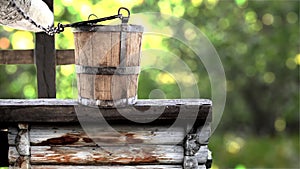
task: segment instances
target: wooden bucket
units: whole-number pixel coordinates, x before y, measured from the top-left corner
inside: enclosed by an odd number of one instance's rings
[[[78,95],[79,103],[90,106],[122,106],[135,103],[137,98],[137,88],[140,60],[141,44],[143,29],[143,27],[138,25],[121,24],[119,25],[105,25],[82,26],[73,28],[75,43],[75,60],[77,77]]]

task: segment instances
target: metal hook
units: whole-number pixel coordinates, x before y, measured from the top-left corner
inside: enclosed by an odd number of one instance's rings
[[[90,17],[94,16],[95,17],[98,19],[98,16],[94,14],[90,14],[88,17],[88,20],[90,20]]]
[[[118,15],[122,15],[121,16],[122,23],[128,23],[130,15],[130,11],[126,8],[124,7],[120,7],[118,10]],[[127,11],[127,15],[128,14],[125,18],[121,13],[121,11],[122,9],[126,11]]]

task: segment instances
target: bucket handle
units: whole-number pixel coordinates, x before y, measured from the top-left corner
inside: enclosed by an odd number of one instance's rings
[[[118,15],[122,16],[120,18],[122,21],[122,23],[128,23],[130,15],[130,11],[126,8],[124,7],[120,7],[118,10]],[[127,12],[127,16],[126,17],[121,14],[121,10],[125,10]]]
[[[73,27],[86,26],[96,24],[96,23],[105,21],[119,18],[120,20],[121,18],[122,23],[128,23],[130,15],[130,11],[126,8],[124,7],[120,7],[118,10],[118,14],[116,15],[109,16],[107,17],[99,18],[91,20],[84,21],[72,23],[70,24],[64,24],[58,23],[57,27],[53,28],[53,32],[58,34],[64,31],[64,28],[69,27]],[[121,10],[125,10],[127,12],[127,16],[123,16],[121,13]],[[94,15],[93,13],[92,15]]]

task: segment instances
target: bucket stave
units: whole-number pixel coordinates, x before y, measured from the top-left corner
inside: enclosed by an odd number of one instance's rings
[[[137,81],[140,68],[141,41],[142,39],[143,27],[138,25],[120,24],[122,25],[109,25],[105,26],[101,25],[85,26],[77,27],[73,28],[75,47],[75,60],[77,77],[78,95],[78,99],[81,104],[92,106],[121,106],[135,103],[137,96]]]

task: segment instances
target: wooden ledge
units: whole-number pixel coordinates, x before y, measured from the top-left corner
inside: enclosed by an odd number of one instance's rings
[[[0,123],[18,123],[22,122],[27,123],[47,123],[45,122],[54,123],[78,122],[78,119],[92,120],[99,116],[88,112],[101,112],[102,116],[108,121],[112,122],[117,121],[128,121],[128,118],[132,120],[149,120],[154,118],[152,117],[157,117],[155,121],[173,121],[177,119],[188,120],[205,121],[211,113],[212,103],[209,99],[191,99],[153,100],[138,100],[137,103],[132,106],[117,108],[94,108],[78,105],[77,100],[39,99],[0,99]],[[127,117],[124,117],[124,112]]]

